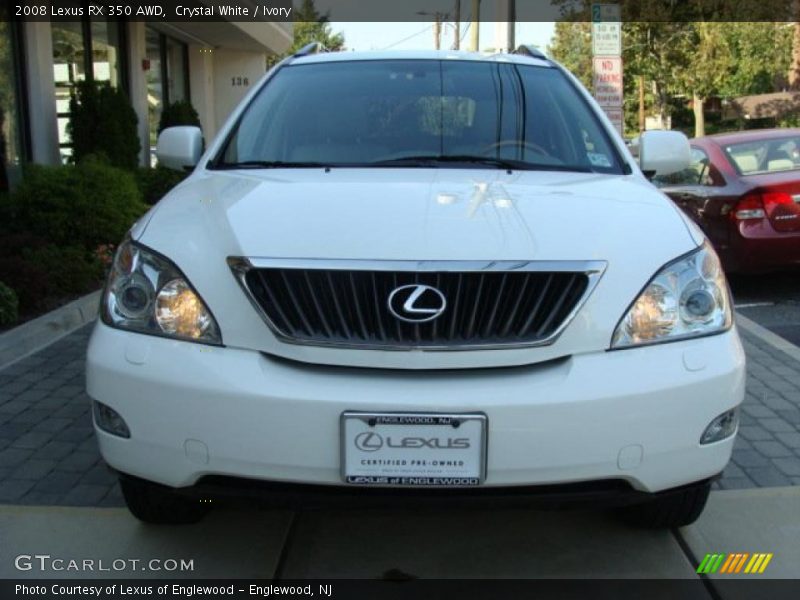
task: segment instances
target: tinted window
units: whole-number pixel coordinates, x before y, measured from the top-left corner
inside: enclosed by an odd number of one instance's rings
[[[787,138],[783,137],[775,139],[765,139],[726,145],[724,149],[730,161],[740,174],[744,175],[795,170],[800,168],[800,137]]]
[[[621,173],[619,162],[606,134],[584,100],[560,72],[551,68],[482,62],[421,60],[417,61],[361,61],[292,65],[282,68],[253,101],[237,125],[224,150],[220,163],[263,162],[315,163],[362,166],[409,157],[453,157],[472,156],[522,161],[535,167]]]

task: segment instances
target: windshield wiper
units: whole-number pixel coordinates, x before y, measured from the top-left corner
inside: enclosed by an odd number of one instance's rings
[[[315,162],[271,161],[253,160],[228,163],[218,163],[210,168],[223,170],[230,169],[258,169],[281,168],[324,168],[329,166],[328,164]]]
[[[394,166],[401,167],[434,167],[440,164],[461,163],[490,166],[504,169],[523,170],[546,170],[563,171],[592,172],[588,167],[581,166],[534,163],[520,160],[470,155],[413,155],[367,163],[367,166],[379,167],[384,166],[390,167]]]

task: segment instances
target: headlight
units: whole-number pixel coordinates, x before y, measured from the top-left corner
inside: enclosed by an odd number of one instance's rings
[[[103,298],[102,317],[105,323],[112,326],[137,332],[211,344],[222,344],[217,324],[208,308],[177,267],[166,258],[131,241],[126,239],[116,253]]]
[[[718,257],[707,241],[702,247],[688,255],[673,261],[656,274],[633,304],[617,326],[612,341],[612,349],[703,336],[727,330],[732,324],[731,302],[727,284]]]

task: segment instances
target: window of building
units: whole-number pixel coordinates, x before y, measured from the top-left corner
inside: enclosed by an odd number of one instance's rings
[[[188,48],[185,44],[160,32],[148,26],[146,33],[146,51],[149,68],[147,75],[148,91],[148,105],[150,140],[151,147],[155,147],[161,115],[163,107],[172,103],[189,98],[188,64]]]
[[[21,164],[25,158],[24,145],[22,103],[20,98],[22,78],[17,66],[21,63],[18,59],[18,33],[16,25],[3,17],[4,8],[0,8],[0,193],[5,191],[20,178]]]
[[[71,143],[67,131],[70,114],[69,105],[76,83],[88,79],[95,81],[107,81],[114,87],[127,88],[124,34],[124,23],[120,22],[91,21],[87,19],[79,22],[52,22],[53,63],[58,121],[59,144],[62,160],[66,161],[71,155]]]

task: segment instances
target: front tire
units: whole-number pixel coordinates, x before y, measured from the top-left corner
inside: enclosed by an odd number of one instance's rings
[[[624,522],[635,527],[655,529],[660,528],[674,528],[688,525],[696,521],[705,507],[710,491],[711,483],[707,481],[702,483],[657,494],[655,498],[644,503],[630,506],[621,509],[619,515]]]
[[[196,501],[180,496],[166,487],[142,480],[125,477],[120,477],[119,482],[124,499],[129,510],[137,519],[145,523],[156,524],[191,524],[199,522],[208,511],[207,507],[202,506]]]

